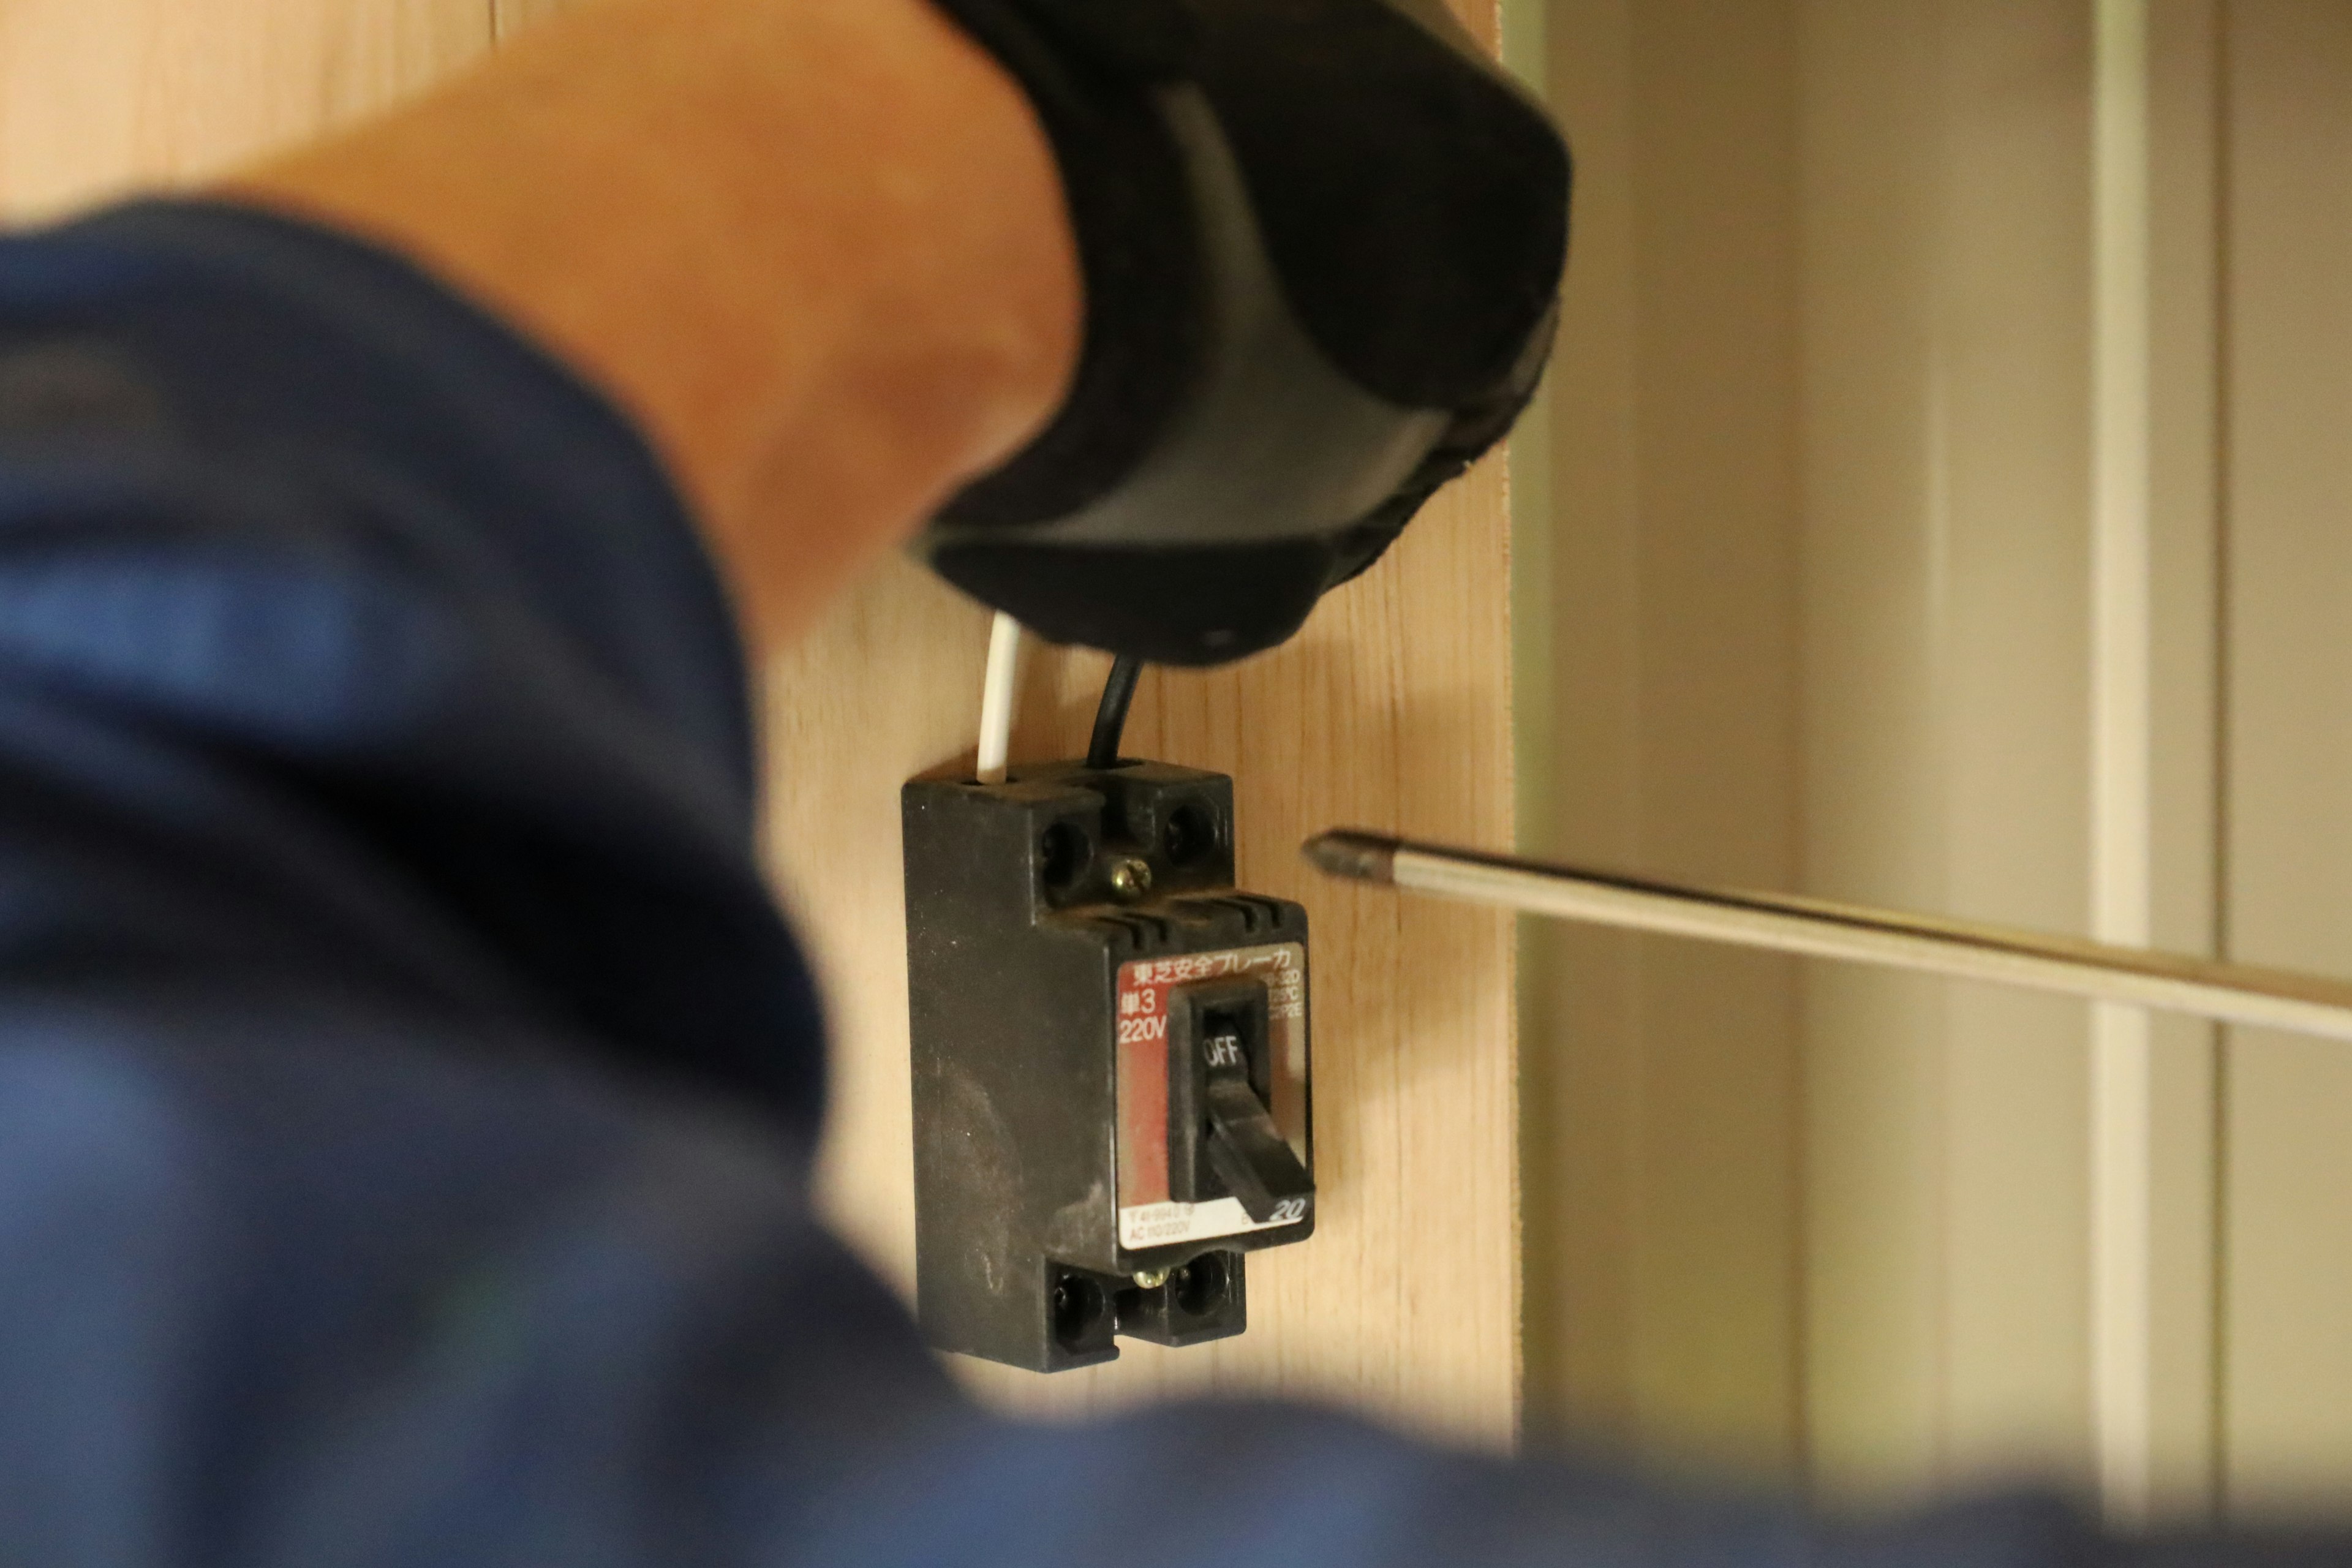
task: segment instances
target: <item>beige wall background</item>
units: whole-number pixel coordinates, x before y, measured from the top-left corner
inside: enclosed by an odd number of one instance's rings
[[[2352,11],[2329,0],[1531,0],[1510,16],[1516,58],[1539,65],[1580,153],[1574,276],[1545,426],[1520,446],[1522,841],[1618,864],[2080,931],[2130,863],[2145,868],[2137,913],[2160,944],[2352,973]],[[2026,1470],[2105,1495],[2117,1516],[2352,1507],[2352,1059],[2329,1046],[2161,1020],[2122,1077],[2095,1079],[2089,1010],[2063,1001],[1556,929],[1525,933],[1529,1413],[1669,1462],[1804,1478],[1831,1494],[1880,1499]],[[2093,521],[2137,481],[2147,493],[2132,534]]]

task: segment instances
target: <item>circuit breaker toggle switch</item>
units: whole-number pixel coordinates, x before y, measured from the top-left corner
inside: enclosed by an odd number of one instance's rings
[[[1264,981],[1244,978],[1179,988],[1170,996],[1170,1194],[1175,1200],[1198,1204],[1231,1194],[1254,1223],[1265,1223],[1312,1194],[1312,1181],[1274,1121],[1270,1106],[1274,1071],[1269,993]]]
[[[1124,759],[1106,767],[1073,762],[1023,769],[1002,783],[919,779],[904,790],[919,1320],[933,1345],[1046,1373],[1111,1359],[1118,1336],[1183,1347],[1241,1333],[1246,1326],[1246,1253],[1304,1240],[1314,1232],[1306,912],[1297,904],[1235,887],[1232,781],[1222,774]]]

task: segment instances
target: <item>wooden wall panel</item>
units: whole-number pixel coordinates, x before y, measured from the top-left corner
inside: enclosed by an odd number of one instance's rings
[[[1229,671],[1151,677],[1138,700],[1130,749],[1237,773],[1242,872],[1253,886],[1302,899],[1313,915],[1320,1233],[1309,1246],[1253,1262],[1251,1332],[1234,1343],[1178,1353],[1129,1346],[1118,1365],[1045,1380],[971,1368],[975,1383],[1013,1405],[1066,1411],[1202,1385],[1320,1395],[1486,1444],[1510,1441],[1517,1410],[1516,1152],[1510,927],[1502,918],[1321,882],[1298,863],[1295,845],[1310,831],[1339,822],[1499,845],[1512,836],[1505,472],[1497,458],[1436,501],[1386,563],[1330,602],[1294,645]],[[772,860],[819,956],[835,1019],[836,1102],[821,1176],[828,1209],[887,1275],[905,1281],[911,1264],[910,1169],[898,785],[971,750],[985,629],[981,612],[908,565],[896,562],[864,584],[816,634],[768,671]],[[0,203],[16,216],[205,171],[417,87],[557,5],[550,0],[0,0]],[[1045,651],[1033,662],[1016,759],[1075,753],[1103,666],[1095,656]],[[1496,28],[1493,0],[1461,0],[1459,9],[1491,47]]]
[[[1507,516],[1503,461],[1496,458],[1435,501],[1386,561],[1327,603],[1295,643],[1230,670],[1147,675],[1130,724],[1129,751],[1234,773],[1243,881],[1307,904],[1313,923],[1318,1233],[1307,1246],[1251,1259],[1251,1331],[1237,1341],[1176,1352],[1123,1342],[1119,1363],[1045,1379],[959,1360],[973,1386],[1018,1409],[1081,1413],[1192,1388],[1266,1391],[1335,1400],[1475,1442],[1508,1443],[1517,1414],[1517,1265],[1511,927],[1505,918],[1334,885],[1302,866],[1296,845],[1318,827],[1346,822],[1473,842],[1507,843],[1511,831]],[[978,609],[910,566],[894,563],[769,673],[773,863],[818,952],[836,1013],[835,1100],[823,1175],[829,1211],[885,1273],[911,1283],[912,1201],[897,789],[900,780],[971,752],[987,627]],[[1080,752],[1106,662],[1096,655],[1032,648],[1013,760],[1066,757]],[[1492,45],[1494,6],[1460,6]]]
[[[0,0],[0,210],[13,217],[37,215],[136,185],[181,180],[223,167],[273,144],[298,138],[423,86],[479,54],[493,39],[488,0]]]
[[[1315,1242],[1251,1259],[1251,1329],[1241,1340],[1180,1352],[1126,1343],[1116,1365],[1045,1377],[960,1363],[977,1388],[1027,1411],[1094,1411],[1179,1389],[1253,1389],[1329,1399],[1486,1445],[1509,1442],[1517,1418],[1517,1233],[1510,924],[1496,916],[1360,891],[1307,873],[1295,848],[1311,830],[1345,822],[1494,845],[1510,840],[1510,616],[1504,464],[1495,458],[1435,501],[1387,560],[1321,608],[1302,638],[1232,670],[1148,674],[1128,731],[1130,752],[1235,773],[1243,880],[1306,903],[1315,928],[1315,1151],[1322,1198]],[[980,610],[903,563],[881,574],[768,677],[775,865],[818,948],[837,1013],[835,1110],[823,1174],[830,1210],[887,1275],[910,1282],[912,1230],[903,927],[898,876],[898,781],[971,751],[986,633]],[[1083,749],[1104,667],[1099,657],[1040,647],[1030,661],[1013,758],[1069,757]],[[1474,0],[1460,10],[1494,43],[1494,7]]]
[[[1308,1246],[1251,1258],[1251,1331],[1238,1341],[1180,1352],[1126,1343],[1118,1364],[1045,1379],[961,1362],[975,1385],[1023,1409],[1086,1412],[1183,1387],[1254,1388],[1337,1399],[1476,1440],[1507,1441],[1517,1404],[1509,925],[1480,912],[1400,900],[1327,882],[1302,866],[1295,846],[1317,826],[1344,820],[1485,841],[1509,832],[1507,698],[1494,672],[1507,667],[1499,465],[1489,465],[1440,500],[1381,567],[1328,604],[1297,643],[1230,671],[1148,674],[1130,724],[1129,751],[1234,773],[1243,880],[1307,904],[1313,922],[1318,1234]],[[830,1208],[878,1267],[911,1282],[911,1168],[896,789],[900,778],[971,752],[986,627],[983,616],[910,566],[893,565],[772,674],[768,704],[775,800],[775,863],[818,949],[837,1013],[836,1100],[824,1171]],[[1079,752],[1106,663],[1098,656],[1043,649],[1029,663],[1014,760]]]

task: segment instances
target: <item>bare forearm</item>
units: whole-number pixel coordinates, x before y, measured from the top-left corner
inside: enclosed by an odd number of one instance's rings
[[[857,565],[907,534],[955,485],[1013,451],[1057,406],[1077,350],[1081,289],[1052,154],[1018,89],[922,0],[593,0],[417,104],[231,180],[225,195],[335,223],[401,248],[530,332],[613,395],[644,425],[698,512],[751,628],[763,638],[791,636]]]

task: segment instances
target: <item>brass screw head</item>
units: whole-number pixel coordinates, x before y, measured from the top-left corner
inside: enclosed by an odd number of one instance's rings
[[[1123,900],[1131,900],[1140,899],[1149,893],[1153,883],[1150,865],[1140,859],[1125,858],[1114,865],[1109,873],[1109,884],[1114,893]]]
[[[1166,1268],[1137,1270],[1133,1275],[1134,1284],[1145,1289],[1155,1289],[1165,1284],[1171,1276],[1171,1270]]]

